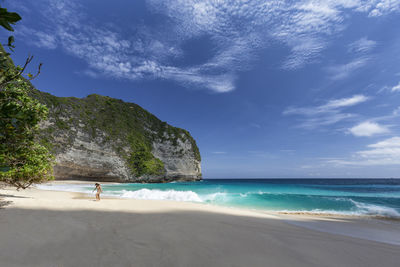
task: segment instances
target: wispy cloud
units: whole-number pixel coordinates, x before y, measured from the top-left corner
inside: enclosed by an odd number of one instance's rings
[[[386,134],[390,132],[389,128],[387,126],[381,125],[375,122],[366,121],[358,124],[353,127],[349,129],[349,132],[355,136],[371,137],[372,136],[382,134]]]
[[[343,98],[334,100],[330,100],[328,103],[324,105],[319,107],[320,110],[328,111],[330,110],[347,107],[359,104],[360,103],[367,101],[369,98],[369,97],[362,95],[354,95],[354,96],[347,98]]]
[[[367,65],[371,58],[369,54],[376,45],[376,41],[370,40],[365,37],[353,42],[348,45],[348,52],[356,55],[357,57],[346,63],[342,64],[333,65],[326,68],[326,69],[330,75],[332,80],[339,80],[344,79],[348,77],[358,70]]]
[[[38,47],[49,49],[56,49],[58,46],[58,42],[56,36],[52,34],[44,32],[45,31],[39,31],[32,29],[28,29],[26,26],[22,25],[18,27],[18,32],[17,30],[15,36],[22,36],[27,35],[34,36],[31,40],[31,44]]]
[[[384,15],[391,12],[398,12],[400,9],[400,2],[396,0],[368,0],[363,3],[364,2],[360,1],[362,3],[358,8],[358,10],[363,11],[367,11],[369,16],[372,17],[376,17]]]
[[[366,57],[361,57],[353,60],[347,63],[339,65],[335,65],[327,68],[327,70],[330,74],[331,75],[331,79],[336,80],[340,80],[348,77],[355,71],[361,68],[367,64],[370,58]]]
[[[400,90],[400,82],[399,80],[398,84],[394,85],[395,86],[390,86],[386,85],[382,87],[378,90],[378,94],[380,93],[389,91],[390,92],[399,92]]]
[[[331,125],[341,121],[349,119],[355,117],[356,115],[351,113],[347,113],[343,112],[343,109],[368,101],[369,97],[362,95],[355,95],[351,97],[331,100],[326,103],[322,105],[310,107],[288,107],[285,111],[284,109],[283,115],[298,115],[306,117],[302,121],[299,127],[311,129],[321,126]]]
[[[342,159],[330,160],[326,162],[328,163],[338,165],[346,165],[365,166],[388,165],[400,165],[400,137],[396,136],[373,144],[368,145],[368,149],[360,151],[354,153],[352,157],[348,159]]]
[[[319,106],[313,107],[307,107],[303,108],[291,107],[287,108],[283,113],[285,115],[291,114],[306,115],[316,115],[321,113],[325,113],[336,112],[338,109],[356,105],[363,102],[368,101],[369,97],[362,95],[356,95],[347,98],[335,99],[329,101],[325,104]]]
[[[376,41],[370,40],[368,38],[364,37],[360,39],[350,44],[349,43],[348,50],[351,53],[365,53],[370,51],[374,48],[376,47]]]
[[[400,91],[400,81],[399,83],[391,88],[391,91],[394,92]]]
[[[384,0],[305,0],[294,4],[290,1],[280,0],[267,1],[263,0],[244,1],[234,0],[229,1],[165,0],[146,0],[148,11],[152,14],[166,19],[159,23],[148,25],[143,22],[133,28],[102,21],[86,15],[82,6],[85,2],[58,0],[39,0],[34,3],[40,7],[43,23],[42,27],[23,33],[31,38],[36,45],[50,49],[61,47],[70,54],[87,62],[89,69],[87,73],[97,73],[103,76],[136,80],[141,79],[165,79],[175,81],[187,87],[205,88],[217,92],[228,92],[234,90],[238,72],[251,68],[252,63],[260,49],[268,48],[273,43],[281,43],[291,51],[282,61],[282,68],[290,70],[300,68],[309,63],[317,60],[334,35],[345,28],[346,12],[361,12],[375,17],[400,10],[396,1]],[[186,41],[208,36],[213,46],[213,53],[205,62],[187,66],[181,66],[170,59],[185,58],[183,46]],[[360,68],[368,59],[361,58],[347,64],[333,67],[331,72],[335,80],[345,77],[345,73]],[[358,46],[360,51],[372,45],[370,40],[360,40]]]

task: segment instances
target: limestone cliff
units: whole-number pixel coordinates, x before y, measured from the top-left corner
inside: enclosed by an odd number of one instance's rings
[[[96,95],[90,95],[82,99],[70,97],[58,97],[32,89],[32,95],[49,108],[49,118],[41,124],[41,132],[40,141],[45,145],[50,148],[56,157],[55,175],[56,179],[75,179],[128,182],[165,182],[179,180],[201,180],[200,154],[196,143],[187,130],[173,127],[162,121],[136,104],[130,103],[104,96]]]

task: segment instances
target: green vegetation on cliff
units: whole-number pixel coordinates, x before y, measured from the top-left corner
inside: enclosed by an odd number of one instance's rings
[[[152,155],[152,145],[154,141],[161,142],[169,141],[174,146],[178,146],[179,138],[182,142],[189,141],[191,144],[194,158],[199,161],[201,160],[199,151],[195,141],[186,130],[170,126],[139,106],[133,103],[129,103],[116,99],[110,97],[93,94],[81,99],[73,97],[57,97],[47,93],[32,89],[31,93],[33,97],[37,99],[49,108],[49,122],[53,124],[48,127],[44,127],[41,137],[41,142],[52,150],[57,151],[61,150],[72,143],[76,134],[75,128],[83,128],[85,132],[89,134],[91,139],[100,138],[105,142],[112,144],[114,150],[124,158],[133,176],[139,177],[145,175],[151,175],[162,176],[165,172],[163,162]],[[62,145],[55,141],[55,137],[61,135],[68,136],[71,143]]]

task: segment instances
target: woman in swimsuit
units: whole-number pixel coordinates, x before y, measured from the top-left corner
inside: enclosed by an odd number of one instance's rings
[[[94,192],[97,188],[96,197],[96,201],[100,201],[100,194],[102,191],[102,189],[99,183],[95,183],[95,189],[93,190]]]

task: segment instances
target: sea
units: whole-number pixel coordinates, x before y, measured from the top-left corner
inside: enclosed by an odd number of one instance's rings
[[[156,184],[129,183],[119,184],[106,184],[102,185],[104,196],[123,198],[156,200],[179,201],[191,202],[264,211],[291,213],[306,213],[344,215],[353,215],[358,216],[362,215],[392,218],[400,218],[400,179],[205,179],[198,182],[176,182]],[[44,184],[37,186],[42,189],[78,192],[93,194],[94,184],[56,184],[48,185]]]

